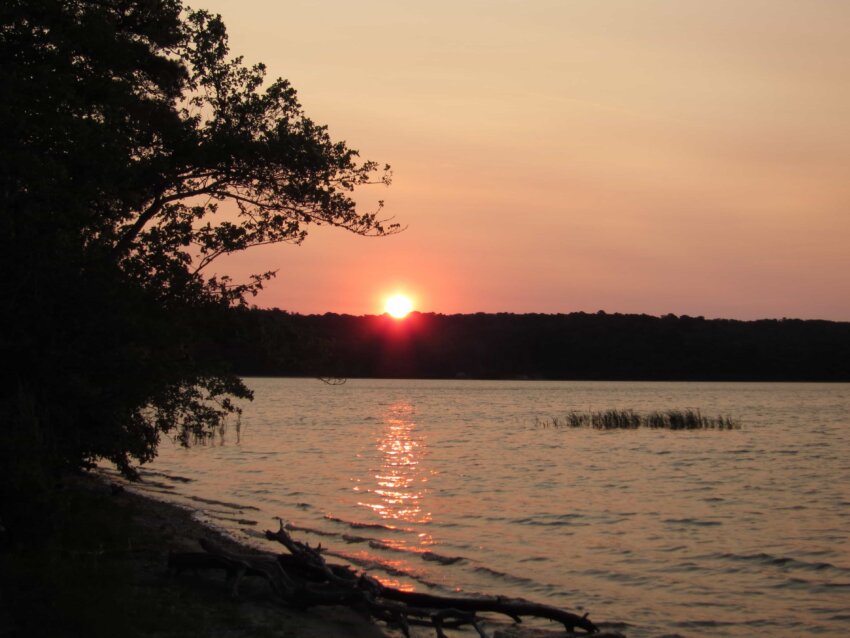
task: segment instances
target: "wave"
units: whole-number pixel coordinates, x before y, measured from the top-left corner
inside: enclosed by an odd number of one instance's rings
[[[324,519],[345,525],[353,529],[380,529],[385,531],[398,532],[409,532],[413,531],[412,529],[386,525],[379,523],[366,523],[346,520],[341,518],[330,515],[324,515]]]
[[[497,570],[484,566],[475,566],[474,571],[491,576],[510,583],[520,585],[536,585],[535,580],[525,577],[517,576],[503,571]]]
[[[830,620],[841,621],[850,621],[850,614],[846,613],[837,613],[830,617]]]
[[[292,531],[299,531],[321,536],[339,538],[347,544],[367,544],[373,549],[415,555],[425,561],[438,563],[442,565],[451,565],[467,560],[462,556],[449,556],[416,547],[407,547],[366,536],[353,535],[332,531],[328,531],[287,523],[286,528]]]
[[[335,532],[330,532],[313,528],[301,526],[290,523],[286,523],[286,529],[292,531],[299,531],[304,532],[315,535],[329,537],[336,537],[341,536]]]
[[[371,548],[407,554],[417,555],[423,560],[438,563],[442,565],[451,565],[465,560],[465,558],[460,556],[447,556],[436,553],[432,551],[413,547],[403,547],[377,540],[369,540],[368,543]]]
[[[529,557],[523,557],[518,559],[518,562],[522,563],[533,562],[546,562],[552,560],[550,556],[531,556]]]
[[[367,556],[329,550],[324,554],[344,560],[351,564],[361,568],[368,572],[380,571],[391,576],[407,578],[433,589],[443,589],[442,585],[426,578],[422,574],[410,569],[405,569],[396,562],[384,561],[374,556]]]
[[[727,553],[717,553],[706,556],[705,558],[734,561],[755,563],[765,565],[798,569],[810,571],[833,571],[837,573],[846,574],[850,575],[850,568],[835,565],[828,562],[814,562],[802,560],[798,558],[783,556],[778,556],[763,552],[748,554]]]
[[[158,476],[175,482],[186,483],[194,482],[195,479],[190,478],[168,473],[146,469],[140,469],[139,472],[141,476]]]
[[[246,510],[261,511],[258,507],[247,505],[211,499],[193,495],[186,498],[194,501],[212,505],[217,505],[237,510]]]
[[[436,562],[443,565],[451,565],[465,560],[464,557],[458,556],[446,556],[429,551],[425,551],[420,554],[420,556],[424,561]]]
[[[703,527],[714,526],[719,526],[723,524],[718,521],[709,521],[684,517],[686,518],[672,518],[663,520],[664,523],[673,524],[691,525]]]
[[[850,582],[820,582],[799,578],[789,578],[772,586],[772,589],[781,590],[805,590],[811,593],[824,593],[836,590],[850,590]]]
[[[580,514],[562,514],[558,515],[552,514],[544,514],[520,518],[510,519],[510,523],[522,525],[539,526],[587,526],[589,523],[578,521],[586,517]]]
[[[648,575],[636,574],[614,571],[607,569],[591,568],[580,571],[580,573],[588,576],[601,577],[607,580],[622,583],[641,585],[653,582],[653,578]]]
[[[710,629],[728,627],[780,628],[784,629],[793,628],[802,628],[806,625],[801,622],[784,619],[775,619],[758,618],[754,619],[738,621],[709,619],[705,620],[688,620],[670,623],[676,627],[695,629]]]

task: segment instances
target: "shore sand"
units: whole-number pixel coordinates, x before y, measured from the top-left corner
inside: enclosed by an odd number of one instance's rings
[[[198,638],[209,636],[232,638],[402,638],[401,631],[381,625],[345,606],[324,606],[301,610],[286,607],[274,598],[268,585],[260,579],[244,579],[238,599],[231,596],[221,570],[175,573],[167,568],[170,551],[202,551],[198,543],[203,537],[236,554],[259,553],[198,521],[192,510],[136,492],[132,485],[116,488],[101,477],[77,477],[64,487],[61,523],[48,547],[7,549],[0,553],[0,638],[52,636],[97,638],[121,635],[125,638],[173,637]],[[488,634],[498,638],[535,638],[580,635],[497,622],[489,625]],[[412,627],[411,638],[430,638],[436,634],[431,627]],[[478,636],[472,629],[450,631],[450,635]]]
[[[212,540],[235,553],[257,553],[256,549],[243,546],[197,521],[191,511],[169,503],[152,499],[134,492],[131,487],[115,497],[131,504],[134,515],[134,522],[162,539],[162,547],[151,547],[150,551],[136,567],[136,573],[140,576],[183,589],[190,588],[207,591],[214,604],[236,605],[247,625],[241,631],[232,627],[224,635],[234,638],[262,635],[305,638],[394,638],[402,634],[384,628],[346,607],[318,607],[303,611],[288,608],[273,600],[266,585],[258,581],[252,586],[245,586],[238,601],[230,600],[222,572],[169,574],[166,568],[168,553],[172,551],[202,551],[197,543],[200,538]]]
[[[300,610],[285,607],[273,598],[267,585],[259,579],[245,579],[238,600],[230,596],[223,573],[217,570],[175,574],[167,568],[168,554],[173,551],[202,551],[197,542],[203,537],[237,553],[258,553],[255,549],[240,545],[196,520],[192,511],[136,493],[131,487],[114,490],[100,477],[81,477],[68,481],[61,493],[64,512],[54,539],[46,548],[8,548],[0,554],[0,638],[51,636],[197,637],[252,638],[399,638],[402,634],[381,626],[346,607],[326,606]]]

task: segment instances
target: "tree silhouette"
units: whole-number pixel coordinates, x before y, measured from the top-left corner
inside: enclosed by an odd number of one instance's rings
[[[85,467],[105,457],[130,474],[134,463],[151,459],[162,434],[168,433],[183,441],[205,436],[237,409],[231,398],[250,396],[243,384],[227,372],[211,340],[223,312],[258,291],[273,272],[260,273],[241,283],[210,271],[217,257],[262,244],[303,241],[311,225],[331,225],[364,235],[384,235],[399,230],[376,211],[361,212],[351,194],[360,185],[390,182],[390,169],[365,160],[305,115],[294,90],[285,79],[267,83],[263,65],[249,66],[230,53],[222,19],[204,11],[185,12],[179,0],[9,0],[0,6],[0,194],[0,281],[4,297],[2,412],[5,424],[1,442],[9,485],[32,482],[32,472],[22,468],[36,459],[47,469]]]

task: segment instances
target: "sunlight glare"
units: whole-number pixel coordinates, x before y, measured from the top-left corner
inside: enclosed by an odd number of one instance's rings
[[[389,297],[385,303],[385,312],[389,314],[393,317],[399,319],[403,318],[409,314],[413,309],[413,304],[410,298],[401,294],[396,294]]]

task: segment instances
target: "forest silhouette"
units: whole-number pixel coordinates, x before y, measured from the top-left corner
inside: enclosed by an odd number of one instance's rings
[[[279,310],[237,309],[231,313],[216,345],[241,375],[340,377],[619,380],[794,381],[850,381],[850,323],[791,319],[746,321],[670,315],[660,316],[597,313],[545,314],[482,313],[449,315],[413,312],[401,321],[386,315],[372,316],[291,314]]]

